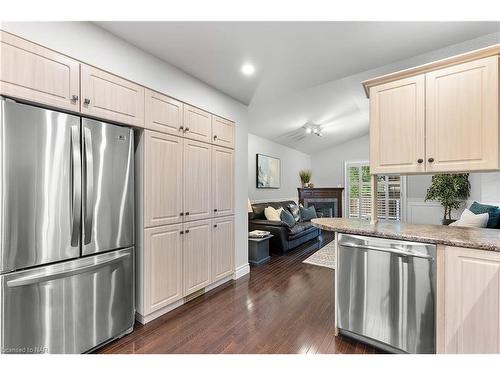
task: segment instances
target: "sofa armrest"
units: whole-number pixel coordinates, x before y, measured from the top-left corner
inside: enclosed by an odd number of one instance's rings
[[[254,219],[249,221],[250,224],[262,226],[269,226],[278,227],[287,226],[281,221],[275,221],[260,219]]]

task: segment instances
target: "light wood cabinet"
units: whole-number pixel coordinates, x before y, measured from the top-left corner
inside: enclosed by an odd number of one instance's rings
[[[373,174],[392,173],[413,173],[425,171],[425,75],[420,75],[374,87],[370,91],[370,169]]]
[[[499,48],[492,47],[381,77],[364,82],[365,89],[369,90],[370,104],[370,162],[371,172],[375,174],[392,173],[425,173],[500,170],[499,129]]]
[[[131,82],[122,78],[90,66],[82,64],[81,71],[81,112],[87,115],[140,127],[144,127],[144,105],[145,100],[144,87]]]
[[[438,298],[438,304],[442,303],[443,313],[442,319],[438,319],[438,324],[444,325],[444,330],[438,326],[438,335],[444,335],[444,338],[438,337],[438,343],[442,340],[442,349],[446,353],[457,353],[461,354],[478,353],[500,353],[500,253],[495,252],[445,246],[444,265],[437,273],[444,272],[444,287],[443,298]]]
[[[183,245],[183,263],[184,285],[184,297],[203,288],[209,285],[211,281],[211,237],[212,231],[211,224],[211,220],[205,220],[189,222],[184,224]]]
[[[184,129],[184,137],[191,139],[209,143],[211,142],[211,114],[195,107],[185,104],[184,107],[184,115],[183,119]]]
[[[230,217],[225,217],[213,219],[212,224],[212,251],[211,255],[212,259],[212,266],[211,270],[212,274],[211,281],[214,282],[222,279],[233,274],[234,268],[234,219],[231,215]]]
[[[144,273],[145,277],[144,284],[144,313],[149,314],[178,300],[183,297],[182,248],[182,223],[159,227],[146,229],[144,236],[144,254],[145,268]]]
[[[79,95],[80,91],[80,62],[31,42],[0,30],[0,94],[49,106],[72,111],[79,111],[80,105]]]
[[[230,148],[234,148],[235,136],[235,131],[233,122],[214,115],[212,117],[212,140],[213,144]]]
[[[184,161],[183,168],[184,183],[183,184],[184,221],[189,221],[210,218],[212,215],[211,175],[212,173],[211,168],[212,146],[208,144],[196,141],[184,139],[183,156]]]
[[[181,138],[161,133],[145,130],[144,133],[144,206],[144,226],[148,227],[168,224],[182,222],[183,204],[183,193],[184,189],[183,182],[183,141]]]
[[[499,167],[499,138],[498,105],[499,101],[498,88],[498,56],[494,56],[426,73],[426,135],[427,172],[438,172],[495,169]]]
[[[213,206],[214,216],[219,216],[232,215],[234,212],[234,151],[223,147],[213,146],[212,157],[212,178]]]
[[[145,128],[174,135],[182,135],[183,125],[183,103],[167,96],[151,90],[146,89],[145,94]]]

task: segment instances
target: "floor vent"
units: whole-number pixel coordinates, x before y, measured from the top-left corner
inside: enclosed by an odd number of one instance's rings
[[[184,303],[186,303],[197,298],[205,293],[205,288],[203,288],[185,297],[184,298]]]

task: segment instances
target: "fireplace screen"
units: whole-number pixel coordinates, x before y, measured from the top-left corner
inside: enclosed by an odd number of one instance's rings
[[[314,206],[319,218],[320,217],[339,217],[338,210],[338,202],[337,198],[313,198],[307,199],[307,197],[304,201],[304,207]]]

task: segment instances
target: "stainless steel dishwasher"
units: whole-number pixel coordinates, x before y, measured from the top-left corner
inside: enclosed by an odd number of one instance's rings
[[[436,245],[353,235],[340,234],[338,242],[337,287],[337,310],[338,314],[337,323],[340,333],[394,353],[435,353],[435,319]]]

